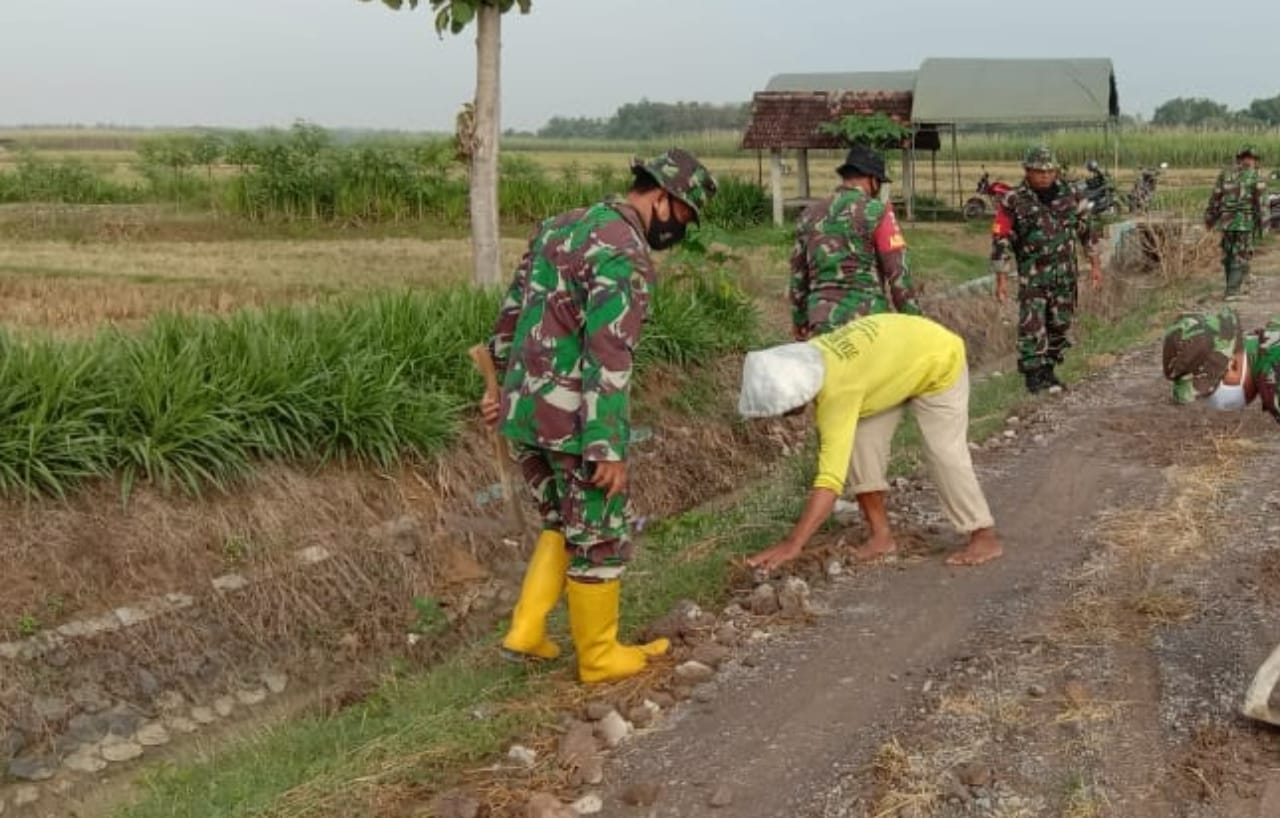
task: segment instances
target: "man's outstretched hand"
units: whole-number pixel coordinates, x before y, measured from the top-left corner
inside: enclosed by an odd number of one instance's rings
[[[753,555],[746,560],[749,567],[762,569],[768,571],[779,567],[799,556],[803,550],[801,546],[785,540]]]

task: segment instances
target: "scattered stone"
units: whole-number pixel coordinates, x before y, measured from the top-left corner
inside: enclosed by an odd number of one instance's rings
[[[182,710],[186,707],[187,703],[185,696],[181,692],[174,690],[167,690],[158,695],[155,700],[155,706],[160,712],[167,713],[175,713]]]
[[[691,655],[691,659],[714,669],[720,668],[722,664],[730,658],[731,654],[728,648],[714,643],[704,643],[697,646]]]
[[[11,777],[19,780],[33,782],[45,781],[53,777],[56,771],[56,762],[48,758],[37,756],[27,756],[11,760],[8,765],[8,772]]]
[[[782,589],[778,593],[778,601],[783,615],[791,617],[802,617],[812,612],[809,602],[809,586],[804,580],[797,577],[788,577],[785,581]]]
[[[728,647],[734,647],[740,642],[741,636],[736,627],[730,623],[726,623],[717,629],[713,636],[716,643]]]
[[[270,692],[277,695],[283,693],[287,687],[288,679],[286,673],[270,670],[262,673],[261,678]]]
[[[722,808],[732,805],[734,796],[732,789],[725,785],[719,785],[713,792],[710,797],[708,802],[711,807],[716,808]]]
[[[119,763],[135,759],[143,754],[143,747],[137,742],[111,735],[100,744],[100,751],[103,758],[110,762]]]
[[[107,733],[119,737],[127,737],[134,734],[142,724],[144,720],[141,714],[133,706],[126,704],[118,704],[105,714]]]
[[[656,714],[657,706],[650,707],[651,702],[646,702],[632,707],[628,712],[627,718],[633,725],[636,729],[642,729],[650,725],[654,719]]]
[[[1007,429],[1003,431],[1003,437],[1007,439],[1013,439],[1017,437],[1017,431],[1014,429]]]
[[[480,801],[467,793],[459,791],[451,791],[435,796],[428,805],[428,813],[436,818],[477,818],[481,809]]]
[[[595,725],[595,735],[610,749],[615,748],[629,737],[632,732],[632,726],[615,710],[611,709],[609,713]]]
[[[722,615],[726,618],[738,618],[743,616],[748,612],[741,605],[735,602],[728,605],[723,610]]]
[[[572,808],[573,812],[577,815],[592,815],[603,811],[603,802],[600,796],[593,793],[589,793],[573,803]]]
[[[78,714],[70,719],[67,726],[65,737],[72,741],[82,744],[90,744],[101,740],[108,732],[108,723],[106,717],[84,714]]]
[[[994,772],[990,766],[976,762],[967,762],[957,766],[954,770],[955,776],[960,783],[971,788],[980,788],[989,786],[994,778]]]
[[[679,684],[674,687],[672,693],[676,700],[681,701],[686,701],[692,697],[692,687],[684,684]]]
[[[613,705],[607,702],[601,701],[592,701],[587,703],[585,710],[585,715],[588,721],[600,721],[614,711]]]
[[[23,733],[17,729],[10,728],[0,733],[0,761],[6,761],[16,756],[23,750],[26,745],[26,739]]]
[[[537,756],[537,752],[522,745],[516,744],[509,749],[507,756],[508,759],[526,768],[531,768],[536,765]]]
[[[1020,422],[1020,418],[1015,415],[1011,415],[1005,421],[1007,425],[1014,426],[1018,425]]]
[[[95,748],[89,747],[83,747],[63,759],[63,765],[68,769],[78,773],[93,774],[99,772],[108,766],[108,762],[99,755]]]
[[[1028,695],[1033,698],[1042,698],[1047,695],[1047,690],[1043,685],[1037,684],[1031,684],[1027,690]]]
[[[947,776],[942,787],[942,795],[945,800],[962,803],[967,803],[971,797],[970,789],[953,776]]]
[[[677,678],[685,684],[694,685],[702,683],[714,678],[715,672],[711,667],[699,661],[689,660],[676,667],[675,672]]]
[[[572,809],[560,801],[556,796],[546,793],[535,793],[530,799],[526,808],[527,818],[574,818]]]
[[[768,616],[776,613],[781,609],[776,589],[769,583],[762,583],[754,589],[748,602],[748,606],[752,613],[761,616]]]
[[[69,653],[65,650],[60,648],[55,648],[43,654],[42,658],[45,663],[51,667],[58,669],[64,668],[70,663],[71,657]]]
[[[674,696],[663,691],[652,691],[649,695],[647,701],[651,702],[662,710],[670,709],[676,704],[676,700]]]
[[[58,723],[68,717],[74,709],[72,702],[65,698],[58,696],[34,696],[31,707],[34,714],[37,718],[46,723]]]
[[[216,577],[211,580],[212,587],[216,590],[226,592],[238,590],[248,586],[248,579],[239,573],[230,573]]]
[[[134,671],[134,676],[139,692],[147,699],[152,699],[159,693],[160,687],[159,682],[153,673],[146,669],[139,667]]]
[[[222,696],[215,699],[213,703],[214,712],[219,716],[223,718],[229,717],[235,709],[235,700],[229,696]]]
[[[165,716],[164,723],[167,728],[175,732],[185,734],[190,734],[195,732],[199,729],[197,723],[190,719],[182,716]]]
[[[653,805],[658,800],[662,788],[660,784],[653,782],[637,782],[628,785],[621,791],[621,800],[627,805],[637,807],[645,807]]]
[[[564,735],[560,738],[557,755],[559,763],[564,766],[572,768],[587,759],[598,754],[598,747],[594,733],[593,725],[584,722],[574,721],[569,726]]]
[[[715,685],[711,683],[704,683],[695,687],[692,692],[692,699],[697,702],[702,703],[709,703],[714,701],[716,693]]]
[[[826,563],[825,573],[830,580],[840,576],[844,573],[844,565],[841,560],[833,558]]]
[[[254,688],[237,690],[236,694],[236,699],[241,705],[252,706],[265,702],[267,696],[267,692],[265,688],[259,687]]]
[[[40,794],[39,788],[33,785],[24,785],[15,788],[13,795],[13,805],[18,808],[29,806],[39,800]]]
[[[604,757],[597,753],[581,763],[573,772],[570,777],[570,782],[573,786],[598,785],[604,781]]]
[[[206,725],[214,722],[218,719],[213,710],[207,707],[196,707],[191,710],[191,719],[198,724],[202,724]]]
[[[410,515],[404,515],[373,529],[375,536],[391,545],[399,553],[403,556],[410,557],[416,554],[423,542],[422,532],[417,520]]]
[[[134,736],[134,740],[139,744],[145,747],[162,746],[169,743],[170,737],[169,733],[161,723],[157,722],[151,722],[142,726]]]
[[[1036,445],[1044,445],[1047,439],[1044,434],[1035,434],[1032,439]]]

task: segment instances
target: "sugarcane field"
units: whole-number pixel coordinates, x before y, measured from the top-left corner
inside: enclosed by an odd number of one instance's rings
[[[0,817],[36,818],[1280,818],[1280,480],[1280,103],[1269,61],[1280,9],[1254,0],[1233,7],[1231,36],[1206,36],[1208,18],[1084,1],[1065,11],[925,2],[910,13],[799,0],[782,7],[722,0],[371,0],[78,4],[47,0],[0,8],[0,680]]]

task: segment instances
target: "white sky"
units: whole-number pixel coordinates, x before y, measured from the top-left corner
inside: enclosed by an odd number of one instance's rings
[[[1075,0],[1071,3],[997,0],[922,0],[881,3],[819,0],[536,0],[532,15],[504,17],[503,126],[534,130],[553,115],[606,117],[619,105],[645,97],[659,101],[745,101],[776,72],[915,69],[925,56],[1111,57],[1115,64],[1122,110],[1149,116],[1156,105],[1174,96],[1209,96],[1236,108],[1280,92],[1280,2],[1235,0],[1216,18],[1213,7],[1187,0]],[[305,119],[324,126],[452,130],[454,113],[474,92],[474,33],[438,40],[427,8],[396,13],[381,5],[350,0],[0,0],[0,123],[262,126]]]

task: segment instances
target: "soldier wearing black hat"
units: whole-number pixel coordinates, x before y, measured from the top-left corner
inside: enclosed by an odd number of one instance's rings
[[[794,338],[800,340],[826,333],[864,315],[894,311],[917,315],[921,313],[910,277],[906,243],[890,203],[879,198],[883,184],[891,181],[887,175],[884,160],[875,150],[856,144],[836,171],[843,181],[833,194],[809,206],[798,219],[791,261],[790,297]]]

